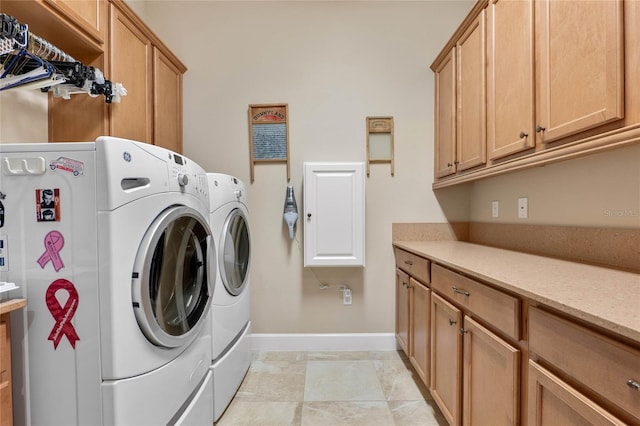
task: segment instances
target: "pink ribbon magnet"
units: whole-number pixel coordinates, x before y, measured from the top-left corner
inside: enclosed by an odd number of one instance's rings
[[[49,261],[51,261],[56,272],[63,268],[64,264],[59,254],[64,245],[64,238],[60,232],[56,231],[51,231],[45,236],[44,241],[45,251],[37,261],[43,270],[45,266]]]

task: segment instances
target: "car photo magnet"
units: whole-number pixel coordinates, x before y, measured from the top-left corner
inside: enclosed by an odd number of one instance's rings
[[[36,220],[39,222],[56,222],[60,221],[60,192],[59,188],[43,188],[39,189],[36,189],[35,200],[36,198]]]

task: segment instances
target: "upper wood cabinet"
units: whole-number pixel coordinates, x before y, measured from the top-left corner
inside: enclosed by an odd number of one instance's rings
[[[178,152],[182,152],[182,76],[187,69],[140,20],[130,9],[120,1],[111,0],[111,24],[109,52],[110,73],[112,81],[122,82],[128,93],[121,103],[111,105],[110,116],[110,135],[154,144]]]
[[[153,130],[154,144],[181,153],[182,149],[183,109],[183,98],[182,87],[183,71],[166,55],[157,47],[153,47],[153,89],[154,109]]]
[[[436,130],[435,153],[435,174],[437,178],[446,176],[484,164],[486,159],[486,46],[485,14],[483,10],[473,21],[451,50],[435,66],[435,95],[436,111],[435,124]]]
[[[452,48],[448,54],[440,61],[434,69],[435,77],[435,174],[436,178],[447,176],[456,172],[455,160],[456,128],[456,59],[455,48]]]
[[[536,1],[536,130],[540,135],[541,143],[547,143],[624,117],[624,97],[623,0],[603,1]]]
[[[640,62],[637,45],[640,41],[640,9],[634,0],[587,1],[569,0],[479,0],[431,66],[435,76],[435,188],[550,163],[633,143],[640,135],[640,82],[632,78]],[[452,120],[458,123],[453,131],[449,126]],[[455,99],[457,108],[451,109],[451,99]]]
[[[13,16],[21,22],[28,24],[29,30],[46,39],[78,59],[89,54],[101,53],[104,49],[108,24],[107,0],[2,0],[0,8],[1,12]]]
[[[120,103],[111,104],[110,115],[110,135],[149,143],[153,143],[152,130],[153,106],[152,87],[153,69],[152,71],[153,52],[151,42],[145,33],[140,29],[140,25],[121,9],[111,4],[111,22],[109,54],[110,62],[110,76],[113,81],[121,82],[127,90],[127,94]]]
[[[534,103],[533,2],[527,1],[491,0],[487,8],[489,25],[488,38],[488,145],[489,157],[493,159],[502,157],[534,147],[535,143],[533,119]]]
[[[108,22],[106,7],[106,0],[44,0],[44,3],[63,14],[91,37],[101,44],[105,42]]]
[[[457,63],[457,115],[456,156],[455,163],[459,172],[486,163],[486,23],[485,12],[481,11],[456,44]]]
[[[48,127],[50,142],[91,141],[102,135],[115,136],[159,145],[177,152],[182,152],[182,139],[183,77],[186,67],[140,19],[123,0],[2,0],[2,12],[14,16],[21,22],[27,23],[31,31],[48,40],[86,65],[93,66],[103,71],[105,78],[114,83],[122,83],[127,92],[120,102],[106,103],[103,96],[72,95],[68,100],[49,95]]]

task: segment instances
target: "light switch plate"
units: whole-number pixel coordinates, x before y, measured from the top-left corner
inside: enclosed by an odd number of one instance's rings
[[[498,218],[499,216],[499,201],[492,201],[492,218]]]
[[[518,218],[523,219],[529,218],[528,217],[528,198],[524,197],[522,198],[518,198]]]

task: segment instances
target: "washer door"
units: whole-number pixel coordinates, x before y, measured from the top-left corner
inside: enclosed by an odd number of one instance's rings
[[[147,230],[137,254],[132,277],[132,287],[133,305],[137,321],[145,336],[156,345],[171,348],[187,345],[195,338],[208,313],[213,291],[213,283],[209,276],[215,277],[215,262],[209,262],[209,250],[215,254],[211,232],[206,220],[195,210],[182,206],[173,206],[162,212]]]
[[[220,246],[221,252],[219,258],[220,275],[224,286],[229,294],[236,296],[240,294],[246,285],[248,278],[250,255],[250,240],[248,222],[242,210],[237,207],[228,215],[223,228]]]

